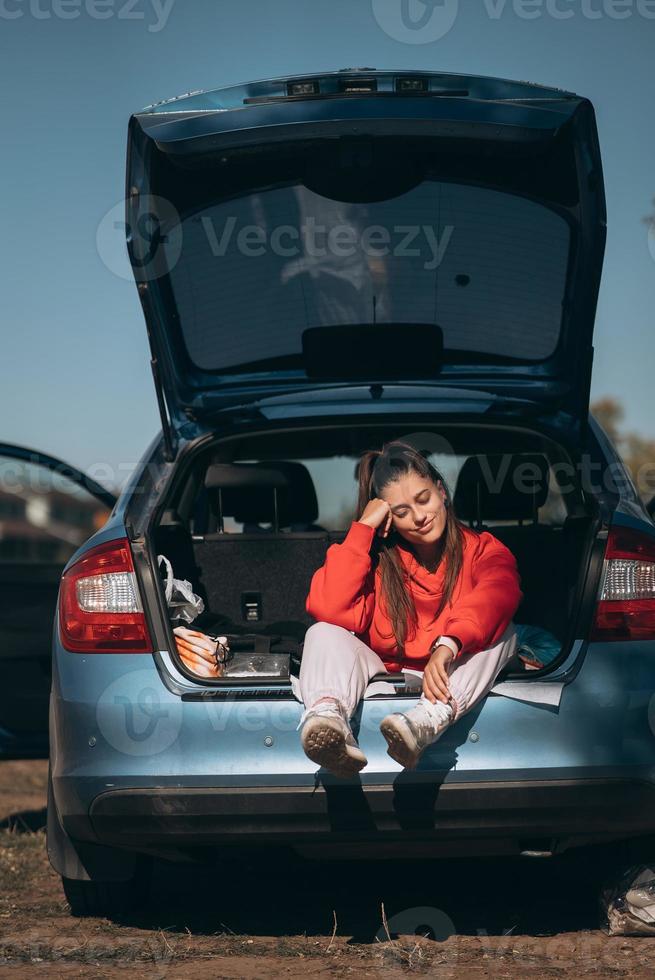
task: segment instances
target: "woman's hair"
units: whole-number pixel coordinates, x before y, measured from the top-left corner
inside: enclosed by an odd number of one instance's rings
[[[437,485],[441,480],[446,494],[446,522],[441,541],[442,545],[441,558],[446,567],[444,589],[435,617],[439,615],[450,600],[462,566],[463,542],[463,525],[455,515],[449,490],[442,476],[423,454],[412,446],[398,439],[384,444],[381,450],[370,450],[362,454],[358,466],[359,494],[358,498],[357,519],[361,517],[369,501],[374,498],[379,498],[387,485],[413,472]],[[401,651],[407,639],[415,636],[418,624],[416,610],[409,586],[409,578],[398,552],[398,536],[392,527],[386,540],[376,536],[378,558],[381,574],[382,600],[391,623],[393,635]]]

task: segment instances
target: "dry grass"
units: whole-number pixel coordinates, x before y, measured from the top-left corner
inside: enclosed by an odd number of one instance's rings
[[[201,980],[268,976],[396,979],[408,976],[471,977],[580,977],[655,976],[655,950],[648,939],[611,939],[595,929],[583,928],[514,934],[499,929],[491,936],[469,927],[441,942],[415,936],[396,936],[385,906],[374,884],[368,893],[361,883],[366,874],[360,865],[340,875],[331,865],[316,879],[314,872],[278,874],[205,868],[178,871],[160,866],[152,907],[122,922],[101,918],[75,919],[70,916],[59,880],[47,862],[44,830],[29,831],[19,819],[0,832],[0,977],[107,977],[154,978],[191,977]],[[46,766],[40,763],[0,763],[0,820],[23,810],[39,813],[44,806]],[[425,896],[416,897],[426,878],[422,868],[404,868],[381,878],[385,889],[406,907],[425,904]],[[475,892],[470,879],[462,884],[461,909],[470,904]],[[557,883],[551,901],[560,901],[567,896]],[[500,861],[490,873],[507,875]],[[487,887],[483,878],[474,883],[478,889]],[[436,902],[437,880],[431,891]],[[530,896],[517,896],[524,905]],[[464,913],[454,911],[455,922]],[[507,906],[507,918],[515,915]]]

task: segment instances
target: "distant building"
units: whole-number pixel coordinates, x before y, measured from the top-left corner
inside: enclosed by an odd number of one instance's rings
[[[64,564],[83,542],[105,523],[109,510],[89,496],[76,496],[57,490],[49,490],[42,492],[26,491],[20,494],[0,488],[0,561],[31,562]]]

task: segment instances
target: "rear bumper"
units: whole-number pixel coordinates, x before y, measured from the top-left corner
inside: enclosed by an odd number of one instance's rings
[[[514,782],[438,783],[433,779],[407,782],[399,779],[391,786],[326,784],[318,786],[126,789],[104,792],[93,800],[88,816],[98,843],[145,850],[155,847],[273,843],[300,845],[305,843],[386,842],[432,842],[443,845],[447,840],[506,840],[520,850],[531,840],[551,841],[559,847],[649,834],[655,831],[655,785],[640,780],[616,779],[537,780]]]
[[[453,854],[458,839],[470,854],[487,853],[478,842],[510,842],[515,849],[537,838],[556,847],[655,834],[655,729],[651,726],[655,670],[655,642],[590,644],[574,680],[565,685],[558,708],[492,695],[462,718],[427,750],[415,772],[405,772],[389,758],[378,725],[388,711],[410,708],[413,699],[367,699],[356,717],[358,741],[370,762],[357,781],[346,782],[322,775],[302,751],[297,730],[303,706],[293,699],[255,699],[251,694],[220,700],[184,701],[164,685],[152,659],[116,655],[84,657],[58,650],[51,704],[51,728],[53,797],[63,835],[70,841],[141,851],[239,844],[344,844],[356,851],[394,841],[400,849],[427,842],[431,853],[439,854],[442,844]]]

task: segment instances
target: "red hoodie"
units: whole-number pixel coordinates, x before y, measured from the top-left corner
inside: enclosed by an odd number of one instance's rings
[[[378,654],[389,670],[400,670],[403,666],[422,670],[428,661],[430,644],[440,635],[454,636],[461,644],[458,656],[486,649],[496,644],[509,624],[523,597],[515,557],[509,549],[489,532],[476,532],[464,526],[463,563],[452,597],[439,617],[435,616],[443,589],[445,570],[443,560],[433,574],[419,564],[410,548],[399,543],[398,550],[403,564],[407,571],[417,613],[418,627],[416,635],[407,639],[403,653],[399,652],[387,617],[380,601],[381,588],[379,567],[374,570],[370,553],[376,529],[354,520],[343,542],[329,546],[324,564],[314,573],[306,601],[306,611],[316,619],[344,627],[353,632]]]

